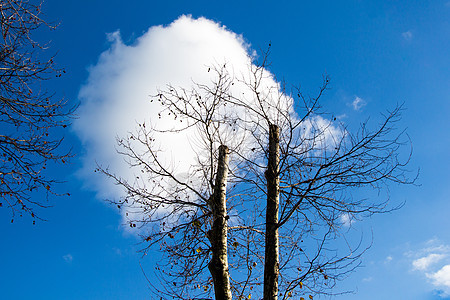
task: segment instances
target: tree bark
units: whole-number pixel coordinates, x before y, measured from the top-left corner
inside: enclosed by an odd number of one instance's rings
[[[267,197],[266,220],[265,253],[264,282],[264,300],[276,300],[278,296],[279,255],[278,217],[279,203],[279,130],[278,126],[271,124],[269,128],[269,143],[268,164],[267,169],[265,174],[267,182]]]
[[[208,266],[213,279],[215,295],[215,300],[231,300],[232,298],[229,277],[227,250],[227,224],[226,195],[226,190],[228,171],[229,149],[224,145],[219,146],[219,154],[217,171],[213,193],[210,204],[213,217],[213,223],[212,228],[208,233],[208,237],[211,243],[212,258]]]

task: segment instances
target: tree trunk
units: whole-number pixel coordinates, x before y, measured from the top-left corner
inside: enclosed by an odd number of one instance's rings
[[[276,300],[278,296],[279,255],[278,219],[279,199],[279,147],[279,130],[278,126],[271,124],[269,128],[269,143],[268,166],[265,174],[267,182],[267,197],[266,220],[265,253],[264,282],[264,300]]]
[[[226,188],[228,172],[228,148],[224,145],[219,146],[219,157],[214,189],[210,204],[213,217],[213,223],[212,228],[208,233],[208,237],[211,243],[212,258],[208,266],[213,279],[215,295],[215,300],[231,300],[232,298],[230,286],[227,253],[227,224],[226,195]]]

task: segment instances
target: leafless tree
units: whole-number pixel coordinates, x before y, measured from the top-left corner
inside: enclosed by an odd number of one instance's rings
[[[410,158],[410,152],[402,160],[400,148],[410,142],[404,132],[396,132],[396,124],[400,117],[401,107],[397,107],[382,118],[381,123],[371,131],[366,123],[354,134],[335,118],[322,113],[319,100],[328,86],[329,80],[326,76],[317,96],[312,98],[305,98],[301,93],[297,93],[298,100],[304,103],[303,114],[294,113],[294,103],[284,99],[286,94],[282,87],[279,93],[266,93],[277,88],[265,85],[266,55],[262,63],[258,66],[252,66],[250,79],[245,82],[257,101],[249,105],[248,100],[237,97],[226,98],[232,105],[245,107],[246,113],[258,116],[258,122],[253,122],[251,144],[258,145],[250,157],[236,153],[240,160],[239,170],[247,170],[244,176],[232,174],[248,187],[247,194],[260,199],[267,198],[267,204],[255,215],[259,217],[252,220],[254,229],[257,223],[265,233],[264,247],[260,247],[260,243],[255,243],[254,253],[265,251],[264,280],[264,299],[311,297],[318,293],[328,293],[336,281],[358,266],[360,256],[366,248],[360,244],[348,245],[346,250],[332,245],[337,239],[342,238],[343,219],[352,220],[391,210],[386,199],[364,197],[359,198],[354,191],[387,190],[388,183],[411,184],[416,178],[408,178],[406,166]]]
[[[49,194],[57,194],[54,190],[55,179],[49,178],[45,171],[49,163],[65,163],[71,156],[69,151],[64,152],[60,150],[62,141],[60,128],[67,128],[68,120],[75,109],[68,107],[65,100],[54,100],[51,94],[46,93],[42,83],[53,76],[60,77],[63,70],[56,69],[53,58],[46,55],[47,45],[40,43],[33,39],[33,33],[43,26],[54,30],[54,25],[46,23],[41,17],[41,3],[35,4],[31,1],[23,0],[2,0],[0,6],[1,45],[0,52],[0,121],[1,125],[0,142],[0,206],[4,205],[11,209],[13,220],[16,215],[29,214],[33,219],[38,218],[36,209],[48,206],[45,200]],[[39,190],[42,194],[36,194]]]
[[[170,86],[153,98],[162,105],[161,118],[173,118],[184,125],[164,129],[140,123],[137,132],[119,140],[120,152],[140,175],[134,180],[123,178],[104,168],[99,169],[127,191],[127,196],[115,202],[120,207],[126,207],[131,227],[140,227],[143,239],[149,243],[144,252],[154,245],[159,245],[167,257],[157,268],[163,285],[155,287],[158,294],[185,299],[197,299],[211,297],[213,284],[215,299],[246,299],[311,298],[318,293],[329,293],[335,282],[356,267],[365,248],[359,243],[353,245],[349,243],[346,249],[338,248],[335,240],[346,238],[342,234],[343,218],[359,218],[391,209],[386,201],[378,198],[358,198],[353,192],[357,189],[366,188],[384,189],[389,182],[412,183],[404,173],[409,156],[402,161],[399,157],[404,135],[395,131],[401,108],[397,108],[386,115],[380,125],[371,132],[365,124],[354,134],[335,118],[322,112],[318,101],[329,86],[326,76],[317,96],[308,99],[298,92],[297,102],[303,103],[303,111],[295,110],[294,97],[277,84],[266,70],[267,65],[265,57],[260,65],[249,65],[249,73],[231,77],[226,65],[212,69],[216,76],[210,84],[194,83],[191,90]],[[179,173],[176,166],[161,158],[162,144],[156,137],[160,134],[174,134],[180,132],[190,134],[195,142],[196,162],[187,173]],[[230,163],[222,163],[225,151],[230,153]],[[227,164],[228,174],[221,171]],[[209,265],[210,276],[206,272]]]
[[[119,185],[125,188],[126,196],[114,203],[125,210],[129,220],[130,227],[139,227],[143,238],[148,244],[143,251],[146,252],[152,245],[159,245],[167,258],[156,266],[157,276],[164,284],[160,286],[154,285],[156,294],[162,297],[185,299],[198,299],[210,297],[214,294],[217,299],[232,299],[227,254],[228,214],[229,207],[226,198],[229,168],[229,153],[237,151],[239,144],[229,133],[228,127],[234,122],[224,109],[224,98],[232,83],[229,76],[225,76],[223,70],[218,72],[212,88],[206,85],[197,84],[193,89],[187,90],[171,86],[151,99],[158,102],[162,108],[159,114],[162,123],[151,119],[152,124],[140,123],[136,132],[118,140],[120,153],[126,157],[132,169],[136,171],[135,179],[124,178],[105,168],[97,169],[112,179]],[[190,134],[193,145],[197,150],[193,163],[182,170],[171,161],[164,160],[164,152],[169,154],[171,149],[164,148],[164,140],[169,136],[176,137],[180,135]],[[163,125],[165,119],[174,120],[167,126]],[[179,145],[188,151],[189,145]]]

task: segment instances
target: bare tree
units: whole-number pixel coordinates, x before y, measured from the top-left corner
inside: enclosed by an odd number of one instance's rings
[[[42,82],[54,76],[60,77],[63,70],[56,69],[53,57],[46,56],[45,51],[48,46],[35,41],[32,36],[40,27],[56,28],[41,19],[41,3],[35,4],[31,1],[23,0],[2,0],[0,7],[1,42],[0,57],[0,122],[2,126],[0,137],[0,207],[4,204],[11,209],[13,220],[16,215],[29,214],[33,219],[37,217],[36,212],[37,208],[49,206],[40,199],[43,195],[33,194],[38,191],[44,192],[44,199],[50,194],[57,194],[54,190],[54,185],[58,181],[45,175],[49,162],[65,163],[71,156],[69,151],[64,152],[60,150],[62,140],[59,128],[66,128],[68,124],[68,119],[75,109],[69,108],[65,100],[54,100],[51,94],[47,94],[42,87]]]
[[[194,83],[191,90],[170,86],[155,97],[162,107],[161,118],[173,118],[180,121],[181,126],[166,129],[140,124],[137,133],[119,141],[120,151],[140,175],[131,181],[120,177],[107,169],[99,169],[125,189],[128,195],[115,203],[122,207],[126,205],[131,227],[139,226],[148,247],[159,244],[167,256],[164,265],[157,266],[165,291],[156,286],[158,295],[188,299],[211,297],[213,284],[216,299],[245,298],[283,299],[311,297],[319,293],[329,293],[335,282],[358,266],[360,257],[366,248],[348,243],[347,249],[339,249],[334,242],[339,239],[345,239],[342,230],[344,218],[361,218],[371,214],[388,211],[387,201],[377,198],[357,198],[353,192],[357,189],[366,188],[384,189],[389,182],[412,183],[405,174],[409,156],[403,161],[399,158],[399,150],[403,143],[403,132],[396,133],[395,125],[399,118],[400,106],[389,113],[375,130],[370,131],[365,124],[354,134],[335,118],[322,112],[318,101],[327,88],[329,80],[326,76],[317,97],[307,98],[298,92],[297,103],[303,103],[303,111],[295,110],[296,103],[266,70],[266,55],[260,65],[250,65],[248,74],[237,77],[231,76],[226,67],[215,68],[216,79],[209,84]],[[159,155],[163,149],[155,137],[159,134],[174,134],[181,132],[188,134],[197,142],[195,149],[196,161],[184,175]],[[230,163],[222,163],[224,155],[229,148]],[[221,171],[228,164],[228,177]],[[210,275],[204,273],[209,265]]]
[[[322,113],[319,100],[328,85],[329,80],[326,76],[317,96],[306,99],[301,93],[297,93],[298,99],[304,103],[303,115],[295,113],[293,103],[285,99],[286,92],[282,88],[279,94],[266,91],[280,89],[265,85],[266,55],[260,66],[253,66],[251,71],[252,77],[244,82],[253,93],[256,103],[249,104],[247,100],[239,97],[226,98],[231,104],[245,108],[248,114],[260,116],[251,131],[254,145],[259,145],[251,157],[240,156],[240,169],[248,170],[244,176],[233,174],[249,187],[248,193],[260,199],[267,198],[267,204],[256,216],[265,216],[265,244],[262,249],[254,248],[253,252],[265,252],[264,285],[264,299],[273,299],[305,296],[309,291],[308,298],[318,293],[329,293],[335,282],[356,267],[365,248],[359,244],[349,245],[346,251],[332,246],[334,241],[342,236],[343,220],[363,218],[374,213],[386,212],[396,207],[388,207],[388,202],[379,198],[358,197],[353,193],[357,190],[387,190],[388,183],[411,184],[416,178],[409,179],[405,168],[410,158],[410,154],[400,159],[400,148],[410,141],[403,131],[396,132],[395,126],[400,117],[401,107],[397,107],[382,118],[381,125],[370,131],[366,123],[354,134],[335,118]],[[255,224],[263,224],[257,218],[251,221]]]
[[[157,278],[163,282],[162,286],[153,285],[157,296],[184,299],[201,299],[215,295],[216,299],[232,299],[227,253],[228,214],[227,199],[227,189],[229,166],[229,149],[227,145],[231,138],[227,128],[232,120],[223,109],[225,96],[231,85],[230,78],[219,70],[213,87],[198,84],[191,90],[178,89],[171,86],[152,98],[152,101],[158,101],[163,109],[159,114],[161,119],[169,118],[174,121],[168,126],[153,120],[151,125],[144,122],[138,125],[137,133],[132,133],[127,137],[119,139],[120,153],[124,155],[136,173],[135,179],[123,178],[104,167],[97,169],[112,179],[119,185],[125,188],[126,196],[114,203],[125,210],[129,220],[130,227],[139,227],[143,238],[148,245],[143,249],[144,253],[154,245],[159,245],[164,251],[165,259],[156,266]],[[176,137],[189,134],[196,150],[192,164],[181,170],[172,161],[164,159],[164,153],[170,153],[170,149],[165,148],[164,141],[169,136]],[[235,141],[231,144],[231,151],[236,151],[239,143]],[[182,145],[189,153],[189,145]],[[205,275],[205,270],[209,270],[209,275]]]

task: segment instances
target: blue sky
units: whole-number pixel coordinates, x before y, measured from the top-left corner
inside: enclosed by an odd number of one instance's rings
[[[151,26],[168,25],[183,15],[191,15],[194,19],[203,17],[225,26],[230,31],[242,36],[253,50],[266,49],[271,42],[270,70],[278,79],[302,88],[305,93],[315,94],[325,72],[331,77],[331,88],[323,99],[323,107],[336,115],[346,115],[345,122],[354,125],[370,117],[375,121],[380,113],[392,108],[398,103],[404,103],[405,110],[398,128],[406,128],[414,148],[411,170],[420,169],[419,186],[391,186],[390,196],[393,202],[406,202],[403,208],[394,212],[376,216],[354,225],[356,233],[373,234],[373,245],[363,258],[363,266],[338,285],[336,291],[355,290],[354,294],[332,297],[338,299],[444,299],[450,297],[450,258],[449,210],[449,172],[450,121],[450,5],[450,1],[245,1],[125,1],[65,1],[47,0],[44,5],[45,18],[61,23],[56,31],[40,32],[39,38],[52,41],[50,51],[57,52],[57,63],[68,71],[63,78],[45,83],[48,89],[74,103],[86,101],[79,90],[96,82],[91,76],[102,53],[112,48],[114,43],[106,35],[119,31],[123,45],[133,45]],[[151,299],[140,266],[149,271],[158,254],[142,258],[138,251],[141,247],[137,238],[122,226],[122,217],[116,208],[102,201],[102,190],[91,184],[84,158],[94,152],[80,142],[79,131],[72,129],[66,138],[66,147],[72,147],[77,155],[69,169],[52,169],[55,176],[67,181],[60,189],[71,193],[72,197],[51,199],[52,208],[40,212],[48,221],[32,225],[32,221],[25,217],[10,224],[8,209],[0,209],[1,256],[0,283],[2,298],[9,299]],[[91,121],[92,132],[102,125]],[[352,106],[357,98],[361,105],[358,110]]]

